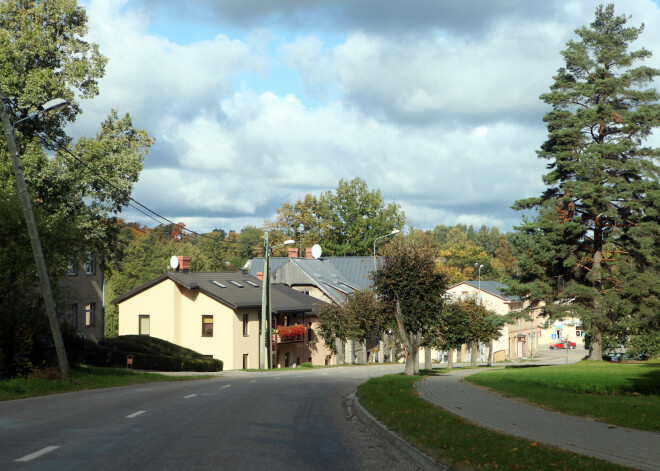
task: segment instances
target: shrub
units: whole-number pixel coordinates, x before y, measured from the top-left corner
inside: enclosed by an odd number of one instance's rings
[[[311,362],[303,362],[305,363],[301,363],[300,367],[303,368],[311,368],[313,367],[313,363]]]

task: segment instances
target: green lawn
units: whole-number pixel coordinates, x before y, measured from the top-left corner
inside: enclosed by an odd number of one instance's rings
[[[199,376],[191,376],[173,377],[152,373],[134,372],[121,368],[102,368],[87,366],[78,366],[72,369],[72,382],[41,378],[17,378],[6,380],[0,380],[0,401],[47,395],[80,390],[103,388],[161,381],[175,381],[213,378],[209,375]]]
[[[590,417],[616,425],[656,432],[660,432],[660,362],[652,362],[633,364],[584,361],[573,365],[550,366],[521,368],[511,367],[477,373],[466,378],[468,382],[489,388],[510,397],[522,398],[526,401],[570,414]]]
[[[617,470],[625,468],[588,457],[491,431],[475,425],[421,399],[412,385],[424,376],[391,375],[369,380],[358,388],[359,402],[373,415],[411,444],[424,451],[438,461],[454,469],[523,470],[555,470],[559,469],[582,470]],[[434,370],[431,374],[446,373],[448,370]]]

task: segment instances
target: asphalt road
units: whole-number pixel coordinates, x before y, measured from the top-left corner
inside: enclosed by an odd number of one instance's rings
[[[344,398],[367,378],[402,371],[402,365],[372,366],[260,373],[228,373],[210,380],[159,383],[62,394],[39,398],[0,402],[0,469],[5,470],[224,470],[268,469],[273,470],[351,470],[416,469],[387,444],[369,433],[360,422],[348,418]]]

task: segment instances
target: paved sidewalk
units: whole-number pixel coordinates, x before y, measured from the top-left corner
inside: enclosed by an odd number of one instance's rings
[[[508,399],[496,394],[490,393],[464,382],[462,378],[478,371],[461,369],[442,376],[431,377],[417,383],[416,387],[423,398],[457,415],[461,416],[485,427],[538,442],[556,446],[571,451],[591,456],[624,466],[647,470],[660,470],[660,434],[656,433],[630,429],[548,411]]]

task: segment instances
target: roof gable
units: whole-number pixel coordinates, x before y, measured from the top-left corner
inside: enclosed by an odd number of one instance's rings
[[[262,294],[263,286],[262,281],[242,271],[235,272],[168,272],[112,300],[112,304],[118,304],[134,296],[139,295],[164,280],[169,279],[188,290],[198,290],[214,300],[235,309],[254,308],[260,308],[262,304]],[[313,310],[315,306],[314,302],[287,292],[288,291],[296,291],[286,287],[286,289],[275,289],[271,291],[271,300],[274,312],[303,312]]]
[[[469,280],[471,281],[464,281],[456,284],[448,288],[448,290],[459,286],[463,284],[469,285],[470,287],[479,289],[484,292],[491,294],[502,299],[506,302],[519,302],[523,300],[518,296],[505,294],[503,291],[509,287],[505,284],[497,281],[484,280],[478,281]]]

